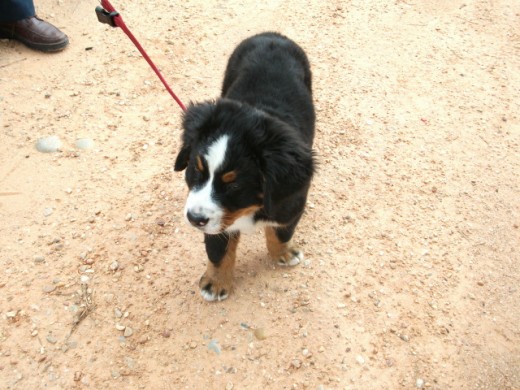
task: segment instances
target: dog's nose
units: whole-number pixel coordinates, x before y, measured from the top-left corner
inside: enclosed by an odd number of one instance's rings
[[[189,211],[187,213],[187,218],[192,225],[196,227],[202,227],[206,226],[210,219],[200,214],[196,214]]]

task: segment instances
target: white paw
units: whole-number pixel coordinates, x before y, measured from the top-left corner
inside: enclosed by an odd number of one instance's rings
[[[302,252],[298,250],[295,250],[291,251],[292,256],[287,260],[283,258],[278,259],[278,264],[282,266],[294,266],[298,265],[301,261],[303,261],[304,256]]]
[[[222,301],[228,298],[229,295],[227,291],[223,291],[218,294],[217,294],[213,292],[208,289],[201,289],[200,291],[201,295],[205,300],[210,302],[217,301]]]

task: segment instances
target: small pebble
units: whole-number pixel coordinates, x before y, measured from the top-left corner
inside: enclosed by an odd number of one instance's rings
[[[133,369],[135,369],[136,365],[135,360],[130,357],[125,357],[124,359],[126,364],[128,368]]]
[[[114,294],[105,294],[103,297],[106,303],[110,303],[112,302],[114,298]]]
[[[48,285],[44,286],[42,290],[43,290],[44,293],[49,293],[53,292],[56,288],[56,286],[52,285]]]
[[[75,144],[76,148],[84,150],[91,149],[95,146],[93,145],[95,145],[93,140],[88,138],[80,138],[76,140]]]
[[[266,333],[264,328],[258,328],[254,330],[254,336],[259,340],[265,340],[267,337]]]
[[[133,329],[129,327],[125,327],[124,332],[124,334],[122,334],[126,337],[129,337],[133,335]]]
[[[211,340],[209,344],[208,345],[208,349],[214,351],[218,356],[221,352],[221,350],[218,344],[218,341],[216,340]]]
[[[116,308],[114,311],[114,313],[117,318],[121,318],[123,315],[123,314],[120,309]]]
[[[44,209],[43,214],[46,218],[47,217],[51,215],[52,215],[53,211],[54,211],[52,207],[48,207]]]
[[[409,337],[406,335],[404,335],[400,334],[399,336],[403,341],[407,342],[409,341]]]
[[[40,138],[36,141],[36,148],[39,152],[44,153],[51,153],[56,152],[60,150],[62,144],[60,139],[56,136],[50,136],[46,137]]]
[[[356,358],[357,363],[361,365],[363,365],[365,362],[365,358],[361,355],[357,355]]]
[[[45,261],[45,257],[40,255],[37,255],[36,257],[35,255],[33,259],[35,264],[39,264],[44,262]]]
[[[125,330],[126,326],[119,324],[118,322],[115,326],[117,330],[121,331]]]
[[[419,378],[416,381],[416,387],[418,388],[422,388],[424,387],[424,383],[425,383],[423,379]]]
[[[80,283],[83,284],[88,284],[90,282],[90,278],[86,275],[81,275],[80,278]]]
[[[6,317],[11,319],[15,317],[16,317],[17,313],[17,311],[8,311],[10,312],[6,312]]]
[[[58,340],[51,334],[48,334],[46,337],[46,339],[49,343],[54,344],[56,344]]]
[[[119,267],[119,263],[117,261],[113,261],[110,265],[110,269],[113,271],[116,271]]]

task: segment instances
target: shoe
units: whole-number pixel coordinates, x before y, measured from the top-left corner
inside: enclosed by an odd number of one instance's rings
[[[23,43],[29,48],[45,52],[53,52],[62,50],[68,45],[69,41],[67,36],[57,28],[51,24],[35,16],[13,22],[0,22],[0,38],[4,38],[17,40]]]

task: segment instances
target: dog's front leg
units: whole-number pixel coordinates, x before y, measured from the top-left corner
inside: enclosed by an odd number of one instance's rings
[[[293,245],[291,241],[297,222],[298,221],[286,227],[282,227],[278,228],[270,226],[265,227],[265,232],[267,248],[272,260],[283,266],[294,266],[300,263],[303,258],[303,253],[298,248]]]
[[[201,278],[199,284],[203,298],[208,301],[223,300],[227,298],[232,288],[236,251],[239,239],[239,233],[224,233],[217,235],[205,235],[205,241],[206,251],[209,259],[206,271]]]

